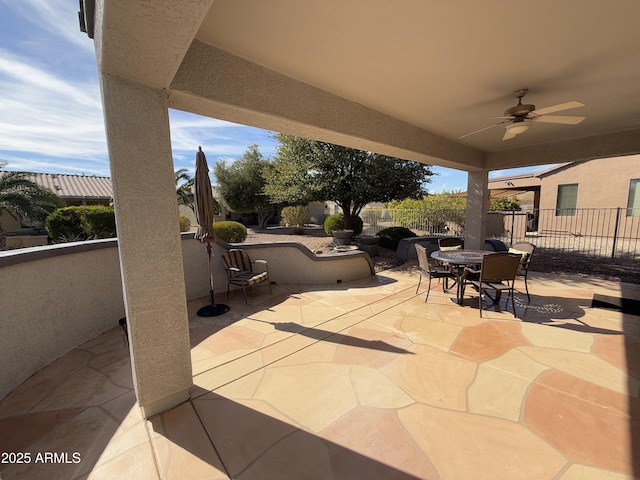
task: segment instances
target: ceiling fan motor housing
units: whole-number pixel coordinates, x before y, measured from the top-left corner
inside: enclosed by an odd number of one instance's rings
[[[536,109],[535,105],[527,104],[519,104],[515,106],[508,109],[503,113],[506,118],[510,116],[523,119],[530,113]]]

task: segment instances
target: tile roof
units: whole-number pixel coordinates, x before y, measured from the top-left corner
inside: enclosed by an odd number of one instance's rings
[[[30,179],[41,186],[48,188],[64,199],[101,199],[108,200],[113,197],[111,179],[108,177],[62,174],[36,173],[27,173]]]

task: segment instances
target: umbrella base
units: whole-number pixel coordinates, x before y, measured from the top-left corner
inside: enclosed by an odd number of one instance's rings
[[[227,305],[221,304],[211,304],[201,308],[197,311],[197,315],[201,317],[209,317],[218,316],[227,313],[231,308]]]

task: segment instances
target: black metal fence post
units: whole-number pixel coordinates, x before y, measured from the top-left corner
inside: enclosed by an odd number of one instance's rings
[[[613,245],[612,249],[611,258],[615,258],[615,254],[617,245],[618,229],[619,229],[620,215],[621,209],[622,208],[618,207],[616,213],[616,217],[614,229],[613,234]]]
[[[511,226],[510,245],[513,245],[514,241],[513,243],[515,224],[515,210],[512,210],[511,212],[511,216],[512,222]]]

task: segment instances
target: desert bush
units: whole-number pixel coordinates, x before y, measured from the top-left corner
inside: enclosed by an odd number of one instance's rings
[[[368,208],[363,210],[361,214],[362,219],[366,223],[370,223],[374,224],[383,219],[384,213],[384,209],[380,208]]]
[[[229,221],[221,221],[213,224],[213,228],[215,233],[218,238],[228,243],[243,243],[247,236],[247,230],[245,226],[239,222]]]
[[[466,209],[466,199],[454,195],[443,193],[444,194],[429,195],[420,200],[408,199],[399,202],[395,201],[389,202],[387,206],[391,210],[394,221],[396,225],[434,233],[444,233],[449,224],[457,225],[460,230],[464,228]]]
[[[111,238],[116,237],[116,228],[114,208],[109,206],[91,206],[77,207],[81,209],[84,221],[84,229],[86,234],[98,238]]]
[[[180,214],[179,216],[179,220],[180,232],[187,232],[190,230],[191,226],[191,220],[186,215]]]
[[[289,206],[282,209],[281,213],[282,221],[285,225],[295,227],[302,227],[310,221],[309,212],[307,206]]]
[[[520,201],[516,198],[511,198],[501,197],[503,198],[498,198],[491,201],[490,208],[491,211],[521,211]]]
[[[56,210],[47,216],[45,220],[45,228],[49,237],[55,241],[68,238],[82,238],[84,234],[82,223],[81,215],[75,207],[64,207]]]
[[[95,205],[97,206],[74,206],[57,209],[48,216],[45,221],[45,227],[49,236],[55,241],[70,241],[69,239],[76,241],[94,238],[111,238],[116,236],[115,216],[113,207]]]
[[[380,237],[379,246],[386,249],[396,250],[401,239],[405,238],[418,237],[415,233],[408,229],[404,227],[390,227],[380,231],[376,235]]]
[[[332,235],[332,230],[340,230],[345,228],[344,217],[343,213],[337,213],[327,217],[324,223],[324,230],[328,235]],[[353,228],[355,236],[359,235],[363,229],[363,220],[358,216],[356,215]]]

